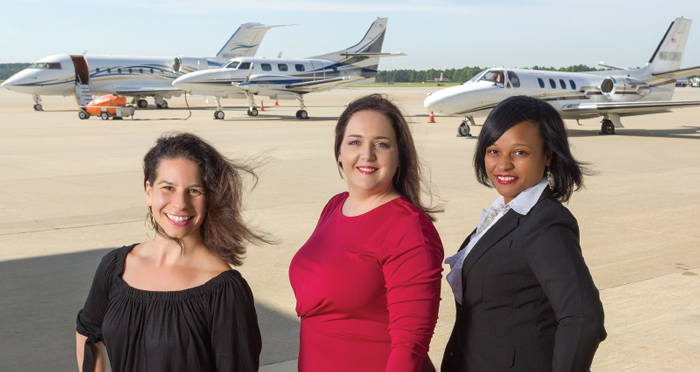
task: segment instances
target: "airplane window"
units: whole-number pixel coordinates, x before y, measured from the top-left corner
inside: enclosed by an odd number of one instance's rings
[[[556,89],[556,84],[554,80],[550,78],[549,80],[551,88],[554,89]]]
[[[545,84],[543,80],[540,78],[538,78],[538,82],[540,87],[543,88],[545,88]]]
[[[151,67],[150,72],[152,75],[154,72],[154,71]]]
[[[121,68],[118,68],[118,73],[121,74],[122,70],[121,72]]]
[[[99,73],[100,71],[100,69],[98,68],[96,68],[96,73]]]
[[[560,85],[562,89],[566,89],[566,85],[563,79],[559,79]]]
[[[238,67],[239,63],[238,61],[234,61],[224,66],[226,67],[223,68],[227,68],[236,69]]]
[[[111,68],[108,68],[107,71],[107,73],[111,73]]]
[[[483,70],[485,71],[480,72],[475,75],[468,81],[465,84],[472,82],[478,81],[488,70]]]
[[[570,86],[572,90],[575,90],[576,89],[576,85],[574,81],[573,80],[569,80]]]
[[[132,73],[132,69],[130,67],[128,70],[130,74]]]
[[[278,67],[279,71],[288,71],[288,66],[285,64],[278,64]]]
[[[239,65],[238,69],[247,70],[251,68],[251,63],[249,62],[244,62]],[[254,67],[253,68],[254,70]]]
[[[513,87],[517,88],[520,87],[520,81],[518,76],[512,71],[508,71],[508,77]]]
[[[61,64],[57,62],[37,62],[28,67],[28,69],[62,69]]]
[[[262,70],[265,71],[271,71],[272,69],[270,64],[268,63],[262,63],[261,66]]]
[[[302,64],[295,64],[296,71],[305,71],[304,65]]]
[[[500,84],[503,84],[504,80],[504,76],[503,71],[486,71],[488,72],[484,74],[477,80],[480,81],[488,81]]]
[[[139,73],[143,73],[143,69],[141,67],[139,70]]]

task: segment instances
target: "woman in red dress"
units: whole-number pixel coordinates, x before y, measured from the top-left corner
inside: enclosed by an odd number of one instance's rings
[[[440,238],[432,223],[434,210],[420,202],[420,168],[414,144],[406,121],[398,108],[382,96],[376,94],[361,98],[351,103],[339,118],[336,128],[335,153],[339,168],[347,180],[348,191],[334,196],[323,210],[315,231],[294,257],[290,266],[290,279],[297,301],[296,312],[301,319],[299,371],[371,372],[376,371],[436,371],[427,354],[438,314],[443,253]]]

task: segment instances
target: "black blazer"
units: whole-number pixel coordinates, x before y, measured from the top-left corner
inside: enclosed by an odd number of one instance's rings
[[[462,271],[463,297],[462,305],[457,304],[456,322],[443,358],[441,372],[542,371],[589,371],[597,346],[607,337],[603,325],[604,314],[598,291],[581,254],[577,221],[569,211],[552,196],[550,189],[546,188],[534,207],[524,217],[511,209],[486,232],[465,259]],[[468,237],[459,249],[464,249],[469,241]]]

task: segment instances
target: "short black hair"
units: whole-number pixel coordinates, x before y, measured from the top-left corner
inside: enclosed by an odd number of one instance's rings
[[[561,202],[565,202],[569,200],[573,192],[583,187],[583,175],[588,173],[584,163],[579,162],[572,156],[564,123],[560,115],[551,105],[544,101],[536,98],[525,96],[512,96],[499,103],[488,116],[479,135],[474,158],[475,171],[478,182],[489,187],[493,187],[486,172],[485,159],[486,149],[496,141],[508,130],[514,126],[523,122],[528,122],[537,126],[544,145],[544,151],[552,151],[552,157],[549,169],[554,179],[554,185],[552,189],[553,196]]]

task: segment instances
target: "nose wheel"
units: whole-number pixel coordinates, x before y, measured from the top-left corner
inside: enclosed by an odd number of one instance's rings
[[[35,104],[33,107],[35,111],[42,111],[43,109],[42,105],[40,104]]]
[[[258,116],[258,112],[257,108],[253,107],[254,108],[249,108],[247,112],[249,116],[254,116],[252,117]]]
[[[308,114],[306,110],[298,110],[296,113],[296,118],[299,119],[307,119],[309,118]]]
[[[470,133],[470,124],[472,125],[476,125],[476,124],[472,116],[465,116],[463,120],[458,128],[458,136],[463,137],[467,137],[471,136]]]
[[[224,112],[220,110],[216,110],[214,114],[214,118],[218,120],[223,120],[225,116]]]

